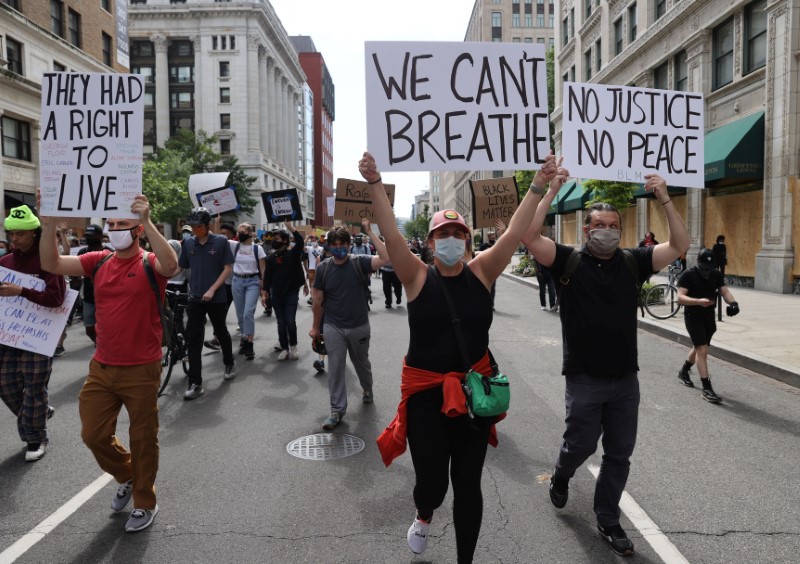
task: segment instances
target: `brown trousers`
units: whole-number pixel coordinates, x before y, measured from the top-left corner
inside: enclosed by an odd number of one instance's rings
[[[117,366],[103,365],[92,359],[89,366],[89,373],[79,396],[79,411],[82,427],[81,435],[83,441],[91,451],[102,470],[112,475],[119,484],[133,480],[133,508],[151,510],[156,506],[155,483],[159,462],[159,450],[158,435],[159,427],[157,397],[162,369],[160,361],[143,365],[127,366]],[[117,418],[123,404],[127,410],[130,421],[129,433],[130,443],[130,453],[119,441],[116,435]]]

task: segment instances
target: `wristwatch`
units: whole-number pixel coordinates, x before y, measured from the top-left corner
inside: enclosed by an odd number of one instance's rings
[[[533,183],[531,183],[530,188],[529,188],[532,193],[542,196],[546,193],[546,188],[541,188],[537,186]]]

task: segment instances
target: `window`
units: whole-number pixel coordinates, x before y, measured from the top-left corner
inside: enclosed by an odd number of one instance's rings
[[[183,129],[191,131],[194,131],[194,119],[191,117],[174,117],[170,119],[170,135],[173,136],[177,133],[178,130]]]
[[[653,80],[654,88],[659,89],[668,89],[668,63],[666,62],[661,65],[655,68],[653,74]]]
[[[554,44],[555,40],[553,37],[549,37],[551,38],[548,38],[548,45],[550,49],[554,49]]]
[[[212,36],[212,50],[217,50],[218,48],[218,37],[216,36]]]
[[[492,3],[495,4],[501,4],[501,0],[492,0]]]
[[[688,74],[687,55],[686,51],[682,51],[674,57],[674,90],[681,91],[688,91]]]
[[[622,18],[620,18],[614,22],[614,55],[620,55],[624,47],[623,28],[623,22]]]
[[[229,61],[219,61],[219,78],[226,78],[230,77],[230,65]]]
[[[68,39],[70,43],[77,47],[81,48],[81,15],[71,9],[68,11],[68,28],[69,34]]]
[[[220,129],[228,130],[230,127],[231,121],[229,112],[224,114],[220,114]]]
[[[572,65],[569,72],[570,72],[570,82],[575,82],[576,78],[576,69],[575,65]]]
[[[513,14],[512,15],[512,24],[511,22],[512,27],[520,27],[520,15],[517,13]]]
[[[220,37],[220,49],[224,50],[227,49],[227,36],[223,36],[225,35],[221,36]]]
[[[146,4],[146,0],[129,0],[130,4]]]
[[[189,109],[193,108],[193,92],[170,92],[170,108],[175,109]]]
[[[733,19],[731,18],[713,31],[713,89],[719,88],[733,81],[733,72],[734,26]]]
[[[564,46],[568,43],[570,39],[569,26],[569,19],[567,16],[562,22],[562,35],[563,39],[562,42],[562,46]]]
[[[544,44],[545,42],[545,38],[541,37],[538,37],[537,40],[537,44]]]
[[[176,66],[170,66],[169,70],[170,72],[170,82],[185,83],[190,83],[194,82],[194,67],[191,65],[180,65]]]
[[[170,44],[168,48],[168,55],[176,57],[190,57],[194,55],[192,42],[187,40],[173,40]]]
[[[554,28],[554,16],[551,12],[548,17],[548,27],[553,28]]]
[[[660,19],[666,12],[667,8],[667,4],[666,0],[655,0],[655,20]]]
[[[602,67],[602,46],[601,39],[598,39],[595,43],[595,69],[599,72]]]
[[[23,75],[22,54],[22,44],[19,42],[6,36],[6,58],[8,61],[8,70],[19,75]]]
[[[525,37],[524,39],[524,43],[533,43],[533,38],[531,37]]]
[[[491,33],[491,37],[493,42],[498,42],[502,41],[502,12],[492,12],[491,17],[491,22],[492,26]]]
[[[529,28],[533,27],[533,18],[532,14],[525,14],[524,19],[525,23],[525,27]]]
[[[102,55],[104,64],[108,66],[112,66],[112,38],[104,32],[102,34]]]
[[[4,3],[13,9],[20,11],[20,9],[19,0],[2,0],[3,4]]]
[[[220,88],[220,103],[230,103],[230,88],[228,87],[223,87],[225,88]]]
[[[186,0],[169,0],[170,4],[185,4],[186,2]]]
[[[537,27],[544,27],[544,15],[537,15]]]
[[[584,53],[584,77],[587,82],[591,79],[592,75],[592,59],[591,48]]]
[[[636,40],[637,34],[637,6],[635,2],[630,5],[628,9],[629,43],[631,43]]]
[[[4,115],[2,118],[2,152],[3,156],[27,161],[31,161],[30,124]]]
[[[155,109],[154,98],[154,93],[145,91],[143,95],[144,101],[144,109]]]
[[[110,4],[110,0],[101,0],[101,8],[107,12],[111,13]]]
[[[150,66],[131,66],[131,74],[138,74],[142,75],[145,83],[153,83],[154,79],[154,67]]]
[[[521,39],[518,37],[513,37],[512,39],[512,43],[521,43]]]
[[[221,155],[225,155],[226,156],[231,154],[231,141],[228,139],[223,139],[221,140],[220,141],[220,151]]]
[[[131,47],[131,55],[139,57],[154,57],[154,52],[153,43],[149,41],[133,41]]]
[[[767,22],[766,8],[767,0],[761,0],[748,5],[745,10],[745,68],[743,72],[748,73],[765,66],[766,62],[766,44]]]
[[[51,27],[51,32],[56,35],[63,38],[64,36],[64,4],[59,0],[51,0],[50,5]]]
[[[588,19],[592,12],[592,7],[593,1],[591,0],[585,0],[585,17]]]
[[[230,39],[230,49],[233,50],[236,48],[235,45],[235,36],[231,35],[229,39]]]
[[[502,14],[499,12],[492,12],[491,16],[492,26],[493,27],[501,27],[502,25]]]
[[[53,64],[53,68],[54,72],[66,72],[67,69],[66,66],[54,60]]]

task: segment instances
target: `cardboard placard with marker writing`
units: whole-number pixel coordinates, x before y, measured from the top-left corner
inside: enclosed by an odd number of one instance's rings
[[[494,227],[497,218],[507,224],[519,205],[519,201],[516,180],[513,176],[505,178],[495,178],[477,181],[470,181],[470,185],[473,195],[473,228],[478,229],[490,227]]]
[[[333,218],[339,221],[359,224],[362,219],[374,220],[374,215],[370,193],[370,185],[365,181],[361,181],[341,178],[337,179],[334,214]],[[386,193],[392,206],[394,205],[395,184],[383,184]]]

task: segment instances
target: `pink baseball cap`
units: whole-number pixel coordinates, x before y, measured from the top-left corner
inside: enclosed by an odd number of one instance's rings
[[[429,238],[433,231],[438,228],[451,224],[460,226],[469,235],[469,229],[463,217],[457,212],[451,209],[436,211],[431,220],[428,235]]]

